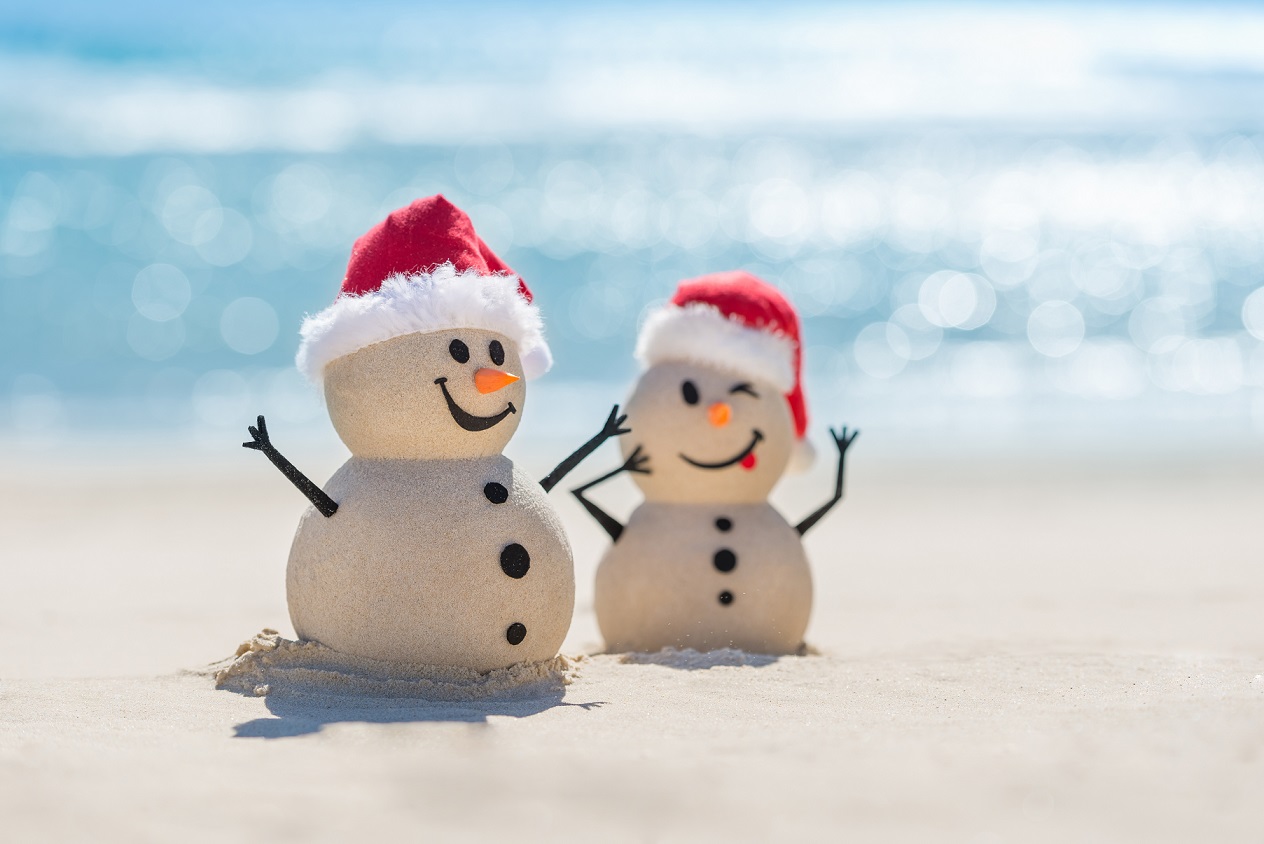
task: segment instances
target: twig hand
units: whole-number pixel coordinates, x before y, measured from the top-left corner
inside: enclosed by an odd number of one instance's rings
[[[844,455],[852,443],[860,433],[857,429],[850,432],[846,426],[837,431],[831,427],[830,432],[835,441],[840,457]]]
[[[623,465],[622,469],[626,471],[644,474],[652,474],[652,471],[646,465],[650,459],[648,455],[643,454],[643,446],[638,445]]]
[[[273,449],[266,426],[265,418],[262,414],[257,417],[257,426],[249,426],[248,429],[253,441],[242,443],[243,447],[261,451],[266,453]]]
[[[843,427],[839,430],[829,429],[838,450],[838,459],[835,489],[832,497],[823,505],[796,526],[796,530],[801,537],[819,522],[821,518],[833,508],[843,497],[845,462],[846,452],[860,432]]]
[[[611,437],[625,434],[631,432],[630,428],[622,427],[627,419],[627,414],[619,415],[619,406],[615,404],[601,432],[601,436],[607,439]]]

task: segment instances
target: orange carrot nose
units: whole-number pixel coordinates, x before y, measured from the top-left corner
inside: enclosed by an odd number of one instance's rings
[[[475,388],[482,394],[492,393],[520,380],[520,377],[501,370],[488,368],[480,368],[474,375]]]
[[[708,417],[711,424],[717,428],[726,426],[731,419],[732,413],[730,405],[722,402],[718,402],[711,405],[708,410]]]

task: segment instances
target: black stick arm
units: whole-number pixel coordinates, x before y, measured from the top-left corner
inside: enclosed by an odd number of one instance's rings
[[[854,430],[849,437],[847,429],[843,428],[841,433],[836,433],[831,428],[831,433],[835,440],[839,452],[837,468],[836,482],[833,497],[798,524],[795,531],[802,537],[811,529],[831,510],[843,499],[844,492],[845,459],[846,451],[859,432]]]
[[[322,489],[308,478],[291,463],[271,444],[264,417],[260,415],[257,419],[257,427],[251,425],[248,429],[252,437],[252,441],[243,443],[243,447],[257,450],[263,453],[325,517],[333,517],[339,506]]]
[[[617,542],[620,537],[624,527],[618,520],[611,516],[594,503],[586,498],[583,493],[590,488],[618,474],[623,471],[622,467],[612,472],[580,487],[571,490],[571,492],[595,521],[607,532],[613,542]]]
[[[617,542],[624,528],[622,524],[584,496],[584,492],[626,471],[649,474],[650,470],[644,467],[649,458],[642,455],[642,447],[638,446],[623,465],[614,470],[570,491],[587,511],[610,536],[613,542]]]
[[[316,484],[307,477],[275,449],[271,448],[263,452],[270,460],[325,517],[332,517],[336,512],[339,505],[334,501]]]
[[[546,494],[610,437],[629,433],[630,429],[622,427],[627,417],[618,413],[619,407],[615,404],[602,430],[559,464],[540,483]]]

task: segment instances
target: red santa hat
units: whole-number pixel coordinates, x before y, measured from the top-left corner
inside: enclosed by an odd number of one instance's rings
[[[542,320],[527,285],[478,237],[468,216],[439,194],[396,210],[355,242],[339,295],[331,306],[304,319],[296,365],[311,380],[320,385],[325,367],[333,361],[372,344],[408,334],[459,328],[487,329],[504,335],[517,344],[526,379],[541,375],[551,367],[551,354],[543,335]]]
[[[784,393],[791,413],[797,442],[790,467],[801,470],[811,464],[815,453],[805,437],[808,420],[801,376],[802,358],[800,321],[792,305],[777,288],[742,270],[716,273],[681,282],[668,305],[650,314],[641,330],[637,345],[637,357],[647,366],[666,361],[687,361],[703,364],[769,383]]]

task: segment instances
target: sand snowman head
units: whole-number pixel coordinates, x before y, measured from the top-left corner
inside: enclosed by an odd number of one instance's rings
[[[774,287],[745,272],[726,272],[682,282],[669,304],[649,317],[639,337],[637,355],[647,367],[626,406],[633,433],[620,442],[626,456],[640,445],[649,457],[650,474],[632,474],[648,500],[666,502],[753,502],[764,501],[789,464],[801,469],[811,462],[811,449],[804,437],[808,417],[800,380],[801,357],[799,321],[791,305]]]
[[[500,453],[516,431],[525,402],[526,380],[544,373],[552,365],[539,314],[525,284],[478,237],[468,216],[439,195],[395,211],[356,242],[341,291],[333,306],[304,320],[298,367],[323,389],[332,422],[345,445],[358,457],[384,459],[456,459],[484,457]]]

